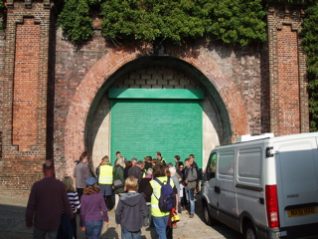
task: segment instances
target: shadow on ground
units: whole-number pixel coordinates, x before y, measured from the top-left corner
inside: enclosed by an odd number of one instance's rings
[[[241,236],[232,230],[221,224],[216,225],[212,227],[205,224],[203,220],[202,208],[199,197],[197,198],[196,205],[196,214],[194,218],[190,219],[188,214],[184,211],[181,215],[181,220],[178,224],[177,229],[174,229],[174,239],[190,239],[194,238],[201,239],[241,239]],[[6,205],[10,203],[6,201],[6,204],[0,204],[0,239],[32,239],[32,230],[25,227],[25,206],[20,206]],[[103,228],[103,230],[101,239],[121,239],[120,230],[120,226],[115,224],[114,211],[112,209],[109,213],[110,222],[108,227]],[[156,235],[153,228],[142,228],[142,239],[156,239]],[[84,239],[85,237],[83,232],[78,231],[78,239]]]

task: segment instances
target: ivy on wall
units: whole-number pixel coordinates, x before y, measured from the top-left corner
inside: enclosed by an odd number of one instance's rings
[[[2,0],[0,0],[0,31],[2,31],[4,27],[3,20],[4,22],[4,12],[5,8],[4,3]]]
[[[303,48],[307,57],[307,71],[309,99],[310,127],[311,131],[318,131],[318,30],[317,26],[318,18],[318,0],[269,0],[265,1],[259,0],[166,0],[65,0],[64,5],[58,17],[58,24],[62,27],[65,37],[75,44],[79,45],[90,39],[93,35],[92,18],[97,15],[102,19],[102,35],[112,41],[142,41],[152,43],[160,43],[165,42],[177,44],[181,44],[189,40],[204,37],[222,42],[226,44],[245,46],[255,42],[266,42],[266,23],[265,18],[266,12],[262,2],[301,4],[306,8],[301,36]],[[5,6],[4,2],[0,0],[0,30],[2,32]]]
[[[261,0],[203,0],[196,7],[200,18],[203,19],[205,32],[210,38],[219,40],[227,44],[236,44],[244,46],[254,42],[264,42],[266,39],[266,24],[265,19],[266,13]]]
[[[318,21],[318,2],[312,4],[306,9],[305,14],[301,36],[302,36],[302,45],[307,57],[307,73],[308,85],[309,101],[310,123],[310,127],[311,131],[318,131],[318,29],[317,25]]]
[[[67,39],[71,41],[76,44],[80,44],[88,40],[92,37],[93,33],[92,20],[90,6],[88,0],[66,0],[63,9],[59,15],[58,20],[58,24],[63,27],[63,32]]]
[[[266,27],[265,17],[266,13],[261,0],[199,0],[197,1],[189,0],[103,0],[99,2],[96,0],[93,5],[87,0],[66,0],[65,5],[59,17],[59,23],[62,27],[67,38],[71,41],[77,43],[85,41],[89,39],[92,33],[92,29],[88,19],[92,12],[96,13],[96,9],[100,10],[99,14],[102,19],[102,35],[106,38],[113,41],[120,41],[131,40],[155,43],[169,42],[170,43],[181,44],[188,40],[203,37],[207,37],[214,40],[218,40],[227,44],[237,44],[243,46],[247,45],[253,42],[262,42],[266,40]],[[84,6],[94,6],[93,9],[84,9]],[[78,8],[82,8],[80,12]]]

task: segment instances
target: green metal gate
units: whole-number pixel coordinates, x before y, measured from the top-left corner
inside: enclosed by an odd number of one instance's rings
[[[203,96],[202,92],[198,91],[191,91],[184,89],[129,89],[118,91],[118,89],[112,89],[109,93],[111,100],[111,155],[114,156],[116,151],[120,150],[126,158],[136,157],[142,161],[145,155],[155,156],[156,152],[160,151],[167,162],[173,162],[174,155],[179,154],[183,160],[191,153],[195,154],[199,167],[202,163],[202,108],[200,102]]]

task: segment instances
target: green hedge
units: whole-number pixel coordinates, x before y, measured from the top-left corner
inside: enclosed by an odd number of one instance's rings
[[[0,31],[2,31],[4,27],[3,23],[4,17],[4,8],[5,10],[4,2],[1,0],[0,1]]]
[[[66,0],[63,9],[59,15],[58,20],[58,24],[62,26],[64,35],[71,41],[76,44],[80,44],[88,40],[92,37],[93,33],[91,12],[90,8],[89,1],[85,0]]]
[[[213,40],[219,40],[226,44],[237,44],[243,46],[247,45],[253,42],[262,42],[266,40],[266,24],[265,17],[266,13],[261,0],[200,0],[196,1],[188,0],[107,0],[91,3],[87,0],[66,0],[65,5],[59,17],[59,23],[62,27],[67,38],[74,43],[86,42],[90,37],[92,33],[92,29],[89,23],[90,14],[100,10],[99,14],[102,19],[102,33],[105,38],[114,41],[140,41],[154,43],[162,43],[166,42],[176,44],[181,44],[189,40],[203,37],[207,37]]]
[[[318,3],[316,2],[307,8],[305,12],[306,15],[303,23],[302,34],[301,32],[302,40],[302,45],[307,57],[307,73],[308,85],[309,101],[310,123],[310,127],[311,131],[318,131],[318,29],[317,25],[318,21]]]

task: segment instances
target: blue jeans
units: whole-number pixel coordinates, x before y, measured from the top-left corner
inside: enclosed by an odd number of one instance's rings
[[[99,239],[100,237],[103,224],[103,221],[101,220],[99,221],[95,221],[85,222],[86,231],[86,235],[87,239]]]
[[[127,228],[121,227],[121,238],[124,239],[141,239],[141,232],[140,230],[136,232],[131,232],[126,229]]]
[[[167,223],[168,225],[168,220],[169,216],[157,217],[152,216],[152,218],[156,232],[159,238],[160,239],[167,239],[166,231]]]
[[[189,199],[190,207],[190,212],[189,210],[190,215],[193,215],[195,212],[195,205],[194,190],[196,189],[186,189],[187,197],[188,201]]]

